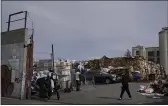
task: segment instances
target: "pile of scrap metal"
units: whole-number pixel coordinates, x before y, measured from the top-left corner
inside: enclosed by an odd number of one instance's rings
[[[155,81],[150,83],[148,86],[140,85],[140,89],[136,92],[138,92],[143,95],[146,96],[156,98],[160,98],[162,96],[168,96],[168,79],[157,79],[159,80],[155,80]]]
[[[140,80],[148,80],[150,75],[151,75],[151,74],[155,76],[154,80],[158,75],[163,75],[164,77],[165,71],[164,72],[163,67],[158,64],[155,63],[147,60],[140,56],[132,57],[121,57],[113,58],[109,58],[105,56],[104,55],[101,59],[97,59],[91,60],[88,62],[88,65],[90,69],[101,69],[101,67],[104,68],[109,68],[107,67],[112,66],[114,70],[109,70],[111,71],[120,72],[116,70],[124,71],[125,69],[119,69],[117,68],[122,67],[127,68],[126,70],[129,70],[130,72],[131,73],[137,71],[139,71]],[[116,67],[117,69],[115,69]]]

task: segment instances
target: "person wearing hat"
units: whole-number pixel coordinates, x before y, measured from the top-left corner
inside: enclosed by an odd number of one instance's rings
[[[125,91],[126,91],[129,97],[130,100],[132,97],[130,93],[129,86],[129,72],[127,71],[123,74],[122,75],[122,81],[121,92],[119,100],[122,100],[123,95]]]

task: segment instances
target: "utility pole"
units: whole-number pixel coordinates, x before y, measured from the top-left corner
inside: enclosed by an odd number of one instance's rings
[[[168,26],[168,0],[167,2],[167,28]]]
[[[52,58],[51,56],[52,60],[52,69],[54,73],[54,48],[52,43],[52,54],[51,52]]]

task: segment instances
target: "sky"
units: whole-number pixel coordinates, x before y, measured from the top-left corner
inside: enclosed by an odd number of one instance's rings
[[[51,49],[51,45],[54,44],[54,50],[55,58],[59,58],[81,60],[85,60],[91,58],[97,58],[101,57],[105,55],[109,57],[117,57],[124,56],[127,49],[132,50],[132,47],[139,45],[150,47],[151,46],[158,46],[158,32],[161,31],[161,28],[167,26],[167,16],[168,12],[167,5],[168,5],[167,1],[45,1],[8,1],[2,1],[2,31],[6,31],[7,27],[8,15],[17,12],[27,10],[29,13],[28,23],[27,27],[32,29],[32,22],[35,30],[34,35],[34,40],[35,44],[34,51],[34,58],[37,60],[50,58]],[[24,27],[24,22],[20,21],[11,24],[11,30],[12,30]],[[23,15],[19,15],[12,17],[12,20],[20,18],[23,18]]]

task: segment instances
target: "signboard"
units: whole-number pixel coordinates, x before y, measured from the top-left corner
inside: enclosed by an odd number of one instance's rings
[[[12,59],[9,59],[8,61],[13,70],[18,70],[19,68],[19,59],[14,59],[16,58]]]

